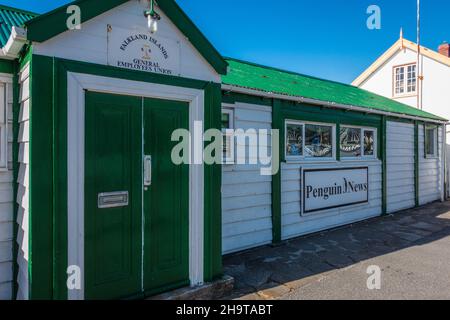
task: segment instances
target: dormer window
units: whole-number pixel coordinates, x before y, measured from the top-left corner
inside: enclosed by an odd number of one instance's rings
[[[394,97],[399,97],[407,95],[412,95],[416,93],[417,76],[416,71],[416,63],[412,64],[404,65],[394,67],[393,82],[393,87]]]

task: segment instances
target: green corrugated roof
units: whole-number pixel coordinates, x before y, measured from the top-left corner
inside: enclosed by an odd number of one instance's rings
[[[25,22],[34,18],[37,14],[30,12],[6,6],[0,5],[0,46],[3,47],[7,42],[9,38],[13,26],[18,27],[23,26]]]
[[[345,84],[304,75],[296,73],[259,65],[247,62],[226,58],[229,65],[229,71],[227,75],[222,77],[223,84],[229,85],[271,93],[289,96],[306,98],[350,106],[359,107],[386,112],[395,113],[400,115],[405,115],[443,121],[445,119],[387,98],[353,86]]]

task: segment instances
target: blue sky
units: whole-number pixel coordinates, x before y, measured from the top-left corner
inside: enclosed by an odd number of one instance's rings
[[[290,70],[347,83],[351,82],[357,76],[398,39],[400,27],[404,28],[405,38],[416,41],[416,0],[322,0],[318,1],[302,0],[224,0],[220,1],[202,0],[176,0],[179,4],[215,46],[223,55]],[[422,44],[434,50],[444,41],[450,41],[450,27],[448,23],[450,11],[450,0],[422,0]],[[41,13],[71,1],[61,0],[0,0],[0,4],[13,6]],[[368,5],[377,4],[381,10],[381,30],[369,30],[366,26],[366,21],[369,16],[366,12]]]

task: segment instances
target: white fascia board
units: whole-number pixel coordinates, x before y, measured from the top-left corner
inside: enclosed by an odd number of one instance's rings
[[[0,52],[0,57],[12,60],[18,58],[20,52],[27,41],[27,33],[25,29],[17,27],[12,27],[11,34],[7,42]]]
[[[436,120],[402,114],[382,111],[378,110],[365,108],[351,105],[337,104],[339,103],[318,100],[309,98],[292,96],[285,95],[251,89],[230,85],[222,84],[222,90],[226,91],[268,98],[273,98],[277,99],[317,105],[324,107],[339,109],[343,109],[351,111],[355,111],[363,113],[375,114],[394,117],[427,122],[434,123],[445,124],[449,123],[446,121]]]

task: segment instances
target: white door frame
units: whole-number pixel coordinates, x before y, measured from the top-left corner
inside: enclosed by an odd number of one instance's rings
[[[68,150],[67,164],[68,176],[68,266],[78,266],[81,271],[81,290],[68,290],[68,300],[84,300],[84,179],[85,173],[84,169],[85,149],[84,139],[85,135],[85,90],[108,93],[189,102],[189,121],[190,133],[194,132],[194,126],[195,122],[204,120],[204,94],[203,90],[194,89],[114,78],[68,72],[67,92]],[[204,213],[204,165],[190,165],[189,177],[189,274],[191,285],[194,286],[202,284],[204,280]],[[191,152],[197,160],[203,155],[194,154],[194,144],[191,144]]]

